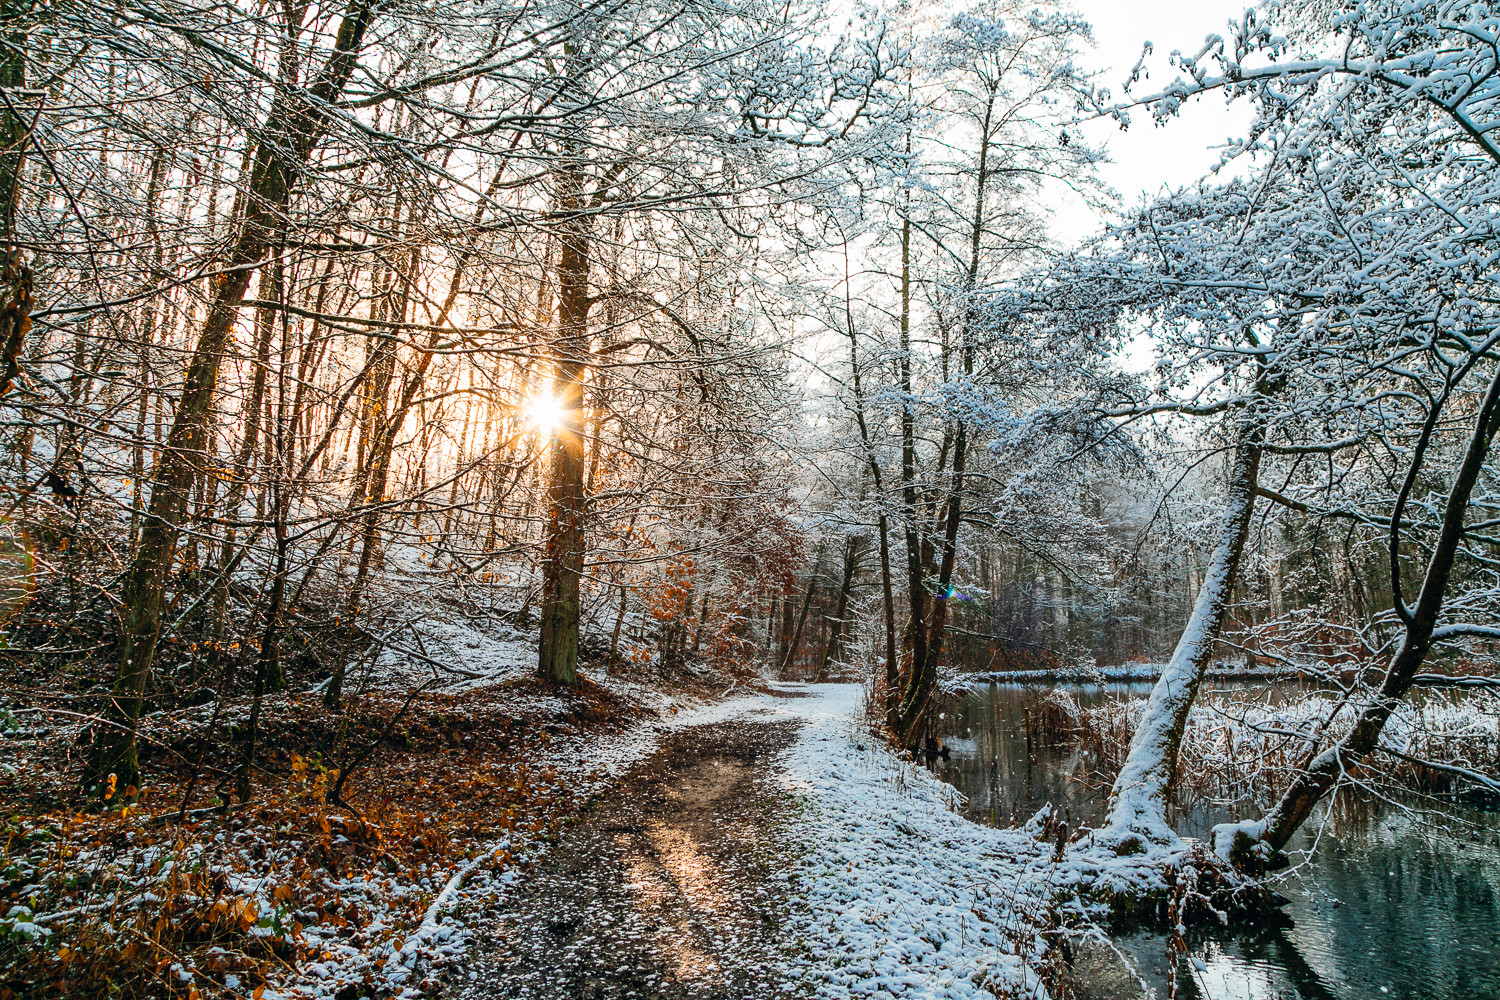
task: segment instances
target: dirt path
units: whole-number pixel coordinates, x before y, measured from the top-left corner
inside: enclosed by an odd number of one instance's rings
[[[797,991],[778,974],[778,940],[786,883],[776,876],[788,868],[790,848],[785,826],[791,800],[771,780],[775,758],[795,740],[797,723],[737,720],[683,730],[665,739],[657,752],[620,783],[616,794],[594,804],[530,873],[475,943],[470,959],[447,973],[445,995],[456,1000],[587,1000],[594,998],[721,998],[794,997]]]

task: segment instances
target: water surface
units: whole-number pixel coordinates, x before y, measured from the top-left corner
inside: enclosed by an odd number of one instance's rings
[[[1439,811],[1419,801],[1384,802],[1347,796],[1315,816],[1293,847],[1306,854],[1277,888],[1288,898],[1289,927],[1214,936],[1196,932],[1190,939],[1190,959],[1177,966],[1178,997],[1220,1000],[1500,1000],[1500,814],[1451,805]],[[951,749],[951,759],[929,765],[969,797],[968,814],[974,821],[1004,826],[1020,822],[1049,802],[1074,825],[1099,822],[1107,796],[1107,781],[1083,754],[1027,745],[1026,707],[1048,691],[1045,685],[993,685],[970,693],[943,714],[937,733]],[[1114,944],[1134,966],[1142,982],[1166,998],[1169,972],[1165,937],[1154,932],[1116,936]],[[1204,838],[1215,823],[1258,815],[1257,802],[1227,803],[1200,800],[1174,807],[1171,819],[1180,834]],[[1142,987],[1121,977],[1118,961],[1089,967],[1089,995],[1095,998],[1140,996]],[[1149,684],[1068,686],[1083,705],[1149,693]],[[1267,693],[1274,699],[1297,698],[1302,689],[1288,684]],[[1222,689],[1204,696],[1224,697]]]

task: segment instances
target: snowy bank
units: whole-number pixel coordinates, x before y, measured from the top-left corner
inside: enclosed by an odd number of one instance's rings
[[[860,723],[863,693],[857,685],[818,685],[785,689],[798,697],[776,702],[778,712],[805,722],[798,742],[785,758],[785,782],[804,804],[807,852],[795,876],[794,901],[802,905],[787,932],[801,951],[794,959],[795,971],[817,996],[836,998],[877,994],[917,998],[977,998],[997,995],[1045,996],[1041,963],[1047,950],[1037,928],[1044,925],[1050,888],[1060,874],[1050,846],[1038,840],[1039,827],[994,831],[959,816],[960,794],[925,770],[873,742]]]

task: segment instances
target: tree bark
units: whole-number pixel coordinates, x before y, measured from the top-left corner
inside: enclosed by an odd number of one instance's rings
[[[1221,856],[1253,871],[1282,862],[1280,854],[1319,802],[1348,771],[1377,748],[1385,725],[1408,691],[1433,644],[1448,585],[1463,534],[1473,488],[1480,477],[1493,439],[1500,427],[1500,375],[1493,377],[1475,420],[1467,449],[1445,504],[1440,534],[1430,553],[1415,607],[1406,606],[1400,581],[1399,530],[1407,497],[1418,476],[1442,404],[1433,406],[1391,517],[1390,539],[1392,599],[1405,631],[1375,699],[1363,708],[1349,734],[1316,755],[1292,781],[1273,808],[1258,822],[1219,825],[1213,832],[1213,846]]]
[[[779,675],[785,677],[799,650],[801,639],[811,602],[816,590],[817,580],[821,566],[822,546],[820,545],[815,552],[815,558],[809,576],[808,585],[800,611],[797,616],[795,626],[788,639],[785,654],[780,665]]]
[[[841,655],[849,602],[858,553],[856,538],[852,535],[846,538],[840,587],[835,607],[835,613],[830,623],[830,634],[817,675],[818,683],[826,681],[827,672],[831,664],[837,656]]]
[[[273,101],[254,158],[246,197],[241,200],[237,237],[223,268],[213,279],[213,299],[186,371],[183,389],[153,476],[149,500],[137,549],[125,574],[119,632],[120,657],[116,681],[91,764],[88,782],[102,787],[110,774],[116,775],[118,788],[140,784],[135,734],[160,627],[166,589],[184,516],[205,455],[219,368],[251,276],[281,240],[294,183],[326,129],[326,120],[318,108],[338,100],[351,74],[373,14],[372,0],[352,0],[342,18],[333,51],[306,99],[298,91],[282,90]]]
[[[1188,622],[1170,660],[1152,691],[1126,759],[1112,789],[1104,836],[1124,841],[1130,837],[1143,837],[1160,844],[1177,839],[1165,820],[1166,797],[1176,768],[1178,752],[1187,717],[1211,660],[1212,649],[1226,614],[1255,503],[1255,491],[1262,448],[1259,428],[1247,425],[1235,450],[1226,506],[1217,543]]]
[[[358,633],[356,620],[363,609],[363,599],[380,541],[380,517],[385,510],[391,464],[396,440],[410,413],[436,354],[435,345],[442,335],[434,330],[427,348],[419,348],[419,356],[404,380],[394,405],[387,413],[381,402],[376,428],[368,449],[369,458],[363,495],[355,499],[356,506],[362,505],[359,537],[360,553],[354,582],[345,603],[345,613],[350,623],[351,635]],[[324,695],[325,704],[336,710],[340,705],[348,658],[341,658],[335,665]],[[379,392],[385,394],[389,379],[381,381]]]
[[[921,656],[914,654],[911,672],[897,710],[897,732],[902,743],[909,743],[921,724],[934,685],[945,632],[952,577],[956,562],[957,534],[961,523],[968,430],[966,422],[959,419],[954,436],[952,486],[947,501],[943,546],[936,593],[931,601],[931,622],[925,625],[919,618],[915,632],[919,636],[925,631]],[[989,179],[989,144],[996,94],[992,88],[980,132],[974,212],[970,228],[970,258],[964,278],[965,297],[961,341],[962,363],[965,376],[973,375],[974,349],[971,337],[977,316],[976,294],[985,221],[987,184]],[[906,294],[906,264],[908,232],[903,230],[903,300]],[[903,302],[903,340],[909,339],[907,305]],[[940,472],[944,460],[940,454],[938,466]],[[945,346],[944,354],[945,380],[947,351]]]
[[[874,449],[863,405],[862,376],[858,354],[858,340],[852,313],[852,285],[846,244],[845,253],[845,305],[846,333],[850,342],[850,362],[857,423],[866,460],[881,509],[877,519],[882,589],[886,655],[885,660],[886,712],[888,728],[893,728],[897,693],[899,685],[894,600],[890,562],[888,518],[884,508],[885,498],[882,470]],[[909,223],[904,230],[902,294],[903,298],[902,320],[904,333],[909,331]]]
[[[910,260],[911,222],[908,216],[903,218],[901,240],[902,252],[901,305],[899,332],[899,372],[902,397],[901,428],[901,461],[902,497],[909,621],[905,633],[910,645],[909,665],[888,695],[887,713],[890,731],[899,741],[902,727],[900,708],[904,679],[908,684],[914,667],[926,660],[926,622],[928,601],[922,557],[923,541],[918,528],[919,518],[916,478],[915,414],[912,398],[912,374],[910,328]]]
[[[19,373],[19,359],[31,326],[33,279],[32,271],[22,262],[16,235],[16,217],[19,205],[26,147],[30,141],[30,128],[22,115],[19,103],[26,84],[27,37],[24,31],[13,29],[11,22],[24,16],[31,4],[7,0],[0,8],[0,31],[4,34],[5,44],[0,47],[0,86],[7,94],[3,128],[0,132],[0,233],[0,397],[8,393]]]
[[[903,744],[910,744],[921,725],[936,680],[938,661],[941,655],[952,588],[952,577],[956,564],[957,536],[961,520],[961,499],[963,495],[967,445],[967,426],[961,421],[958,426],[954,447],[952,489],[948,505],[941,559],[935,593],[930,597],[931,617],[924,644],[924,655],[919,661],[914,655],[912,669],[898,709],[897,732]],[[917,631],[922,632],[924,627],[918,622]]]
[[[590,214],[584,200],[582,167],[571,162],[558,172],[557,195],[559,224],[558,295],[559,326],[554,359],[555,390],[561,417],[552,442],[548,492],[549,504],[539,643],[539,674],[553,682],[571,685],[577,680],[581,590],[584,550],[584,444],[580,424],[589,355],[588,332],[590,261]]]

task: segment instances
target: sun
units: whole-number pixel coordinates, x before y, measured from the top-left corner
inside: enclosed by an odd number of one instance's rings
[[[542,393],[528,398],[523,405],[522,410],[526,424],[536,433],[550,437],[565,424],[565,411],[562,401],[549,393]]]

